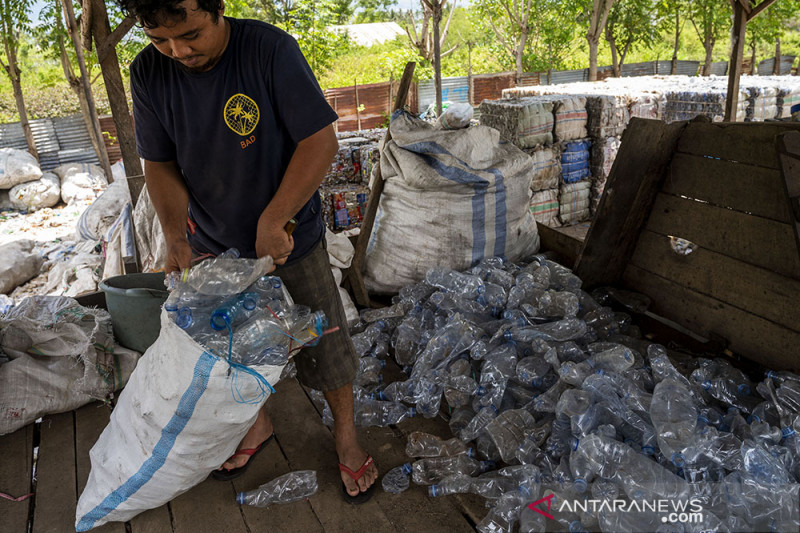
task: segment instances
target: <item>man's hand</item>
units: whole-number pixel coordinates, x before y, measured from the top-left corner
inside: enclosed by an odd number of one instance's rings
[[[174,271],[180,271],[191,266],[192,252],[191,248],[186,239],[178,239],[167,244],[167,248],[164,271],[167,273]]]
[[[277,224],[273,221],[267,219],[262,215],[258,223],[256,243],[256,253],[259,258],[268,255],[272,257],[275,265],[280,265],[284,264],[293,250],[294,244],[293,238],[287,234],[283,224]]]

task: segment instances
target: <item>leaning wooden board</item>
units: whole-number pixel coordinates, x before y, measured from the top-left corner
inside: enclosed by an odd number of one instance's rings
[[[602,203],[577,267],[582,276],[599,283],[618,283],[652,296],[654,311],[706,337],[723,338],[731,351],[772,368],[800,370],[800,305],[800,248],[796,230],[798,211],[792,202],[800,166],[782,163],[778,140],[800,130],[799,124],[777,123],[751,124],[715,124],[699,121],[691,122],[679,133],[674,127],[653,121],[632,121],[630,129],[638,129],[652,138],[671,138],[667,133],[678,134],[666,158],[663,146],[641,147],[640,139],[626,134],[609,180],[614,180],[611,197]],[[628,160],[658,161],[661,175],[648,172],[647,181],[639,181]],[[651,199],[635,204],[636,212],[647,212],[640,224],[631,224],[632,216],[619,206],[620,192],[627,198]],[[692,242],[694,251],[683,256],[671,248],[669,239],[678,237]],[[608,237],[616,235],[612,242],[633,242],[635,246],[619,248],[610,256]],[[639,153],[639,149],[651,151],[659,157]]]

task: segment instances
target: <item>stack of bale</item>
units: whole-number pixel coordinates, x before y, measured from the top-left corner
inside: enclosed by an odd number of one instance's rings
[[[763,121],[776,118],[778,114],[777,100],[778,88],[770,86],[748,86],[744,91],[747,95],[746,103],[747,101],[745,121]]]
[[[496,128],[503,138],[527,152],[534,159],[533,193],[530,210],[538,222],[551,226],[582,221],[589,217],[590,173],[590,151],[591,141],[587,137],[588,119],[586,98],[579,95],[523,95],[519,98],[506,98],[495,101],[484,101],[481,105],[481,124]],[[597,119],[595,128],[608,128],[610,120]]]
[[[339,149],[319,190],[322,203],[322,215],[328,229],[338,232],[359,227],[366,209],[369,193],[368,184],[373,167],[379,159],[378,141],[386,130],[367,130],[358,132],[350,132],[339,134]]]
[[[700,115],[705,116],[716,122],[720,122],[724,119],[727,89],[712,87],[704,87],[691,90],[671,90],[665,93],[666,101],[663,117],[663,121],[670,122],[691,120]],[[747,98],[746,93],[740,91],[740,95],[737,105],[736,121],[742,121],[746,118]]]
[[[592,201],[591,208],[593,214],[595,212],[604,190],[604,188],[620,146],[620,137],[608,137],[594,140],[592,145],[591,162],[592,190]]]

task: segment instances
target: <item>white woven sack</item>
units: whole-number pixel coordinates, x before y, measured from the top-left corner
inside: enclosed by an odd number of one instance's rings
[[[44,415],[70,411],[97,399],[104,400],[110,393],[123,387],[141,354],[115,345],[110,316],[106,310],[81,307],[73,298],[53,296],[34,296],[25,299],[0,318],[0,348],[13,360],[0,366],[0,436],[12,432]]]
[[[365,283],[372,292],[392,293],[407,285],[421,280],[432,266],[443,266],[462,271],[488,256],[502,256],[511,261],[520,260],[538,251],[539,239],[535,221],[528,210],[531,196],[532,159],[510,143],[501,143],[497,130],[483,126],[451,131],[438,130],[404,112],[396,112],[390,125],[392,137],[383,150],[380,164],[385,183],[374,228],[367,251]]]
[[[61,193],[63,201],[68,204],[75,201],[89,200],[93,200],[101,194],[107,187],[108,183],[102,169],[96,165],[81,163],[68,163],[60,166],[52,171],[61,178]]]
[[[126,204],[130,202],[130,194],[127,182],[125,178],[110,184],[81,215],[76,228],[76,235],[79,240],[89,240],[96,241],[101,239],[111,227],[119,216]]]
[[[141,263],[143,272],[152,272],[163,268],[166,260],[166,242],[161,225],[149,196],[148,190],[145,186],[141,192],[133,212],[136,247]]]
[[[111,416],[110,422],[90,452],[91,474],[76,509],[76,531],[86,531],[109,521],[127,521],[143,511],[161,506],[200,483],[234,453],[238,444],[255,420],[258,412],[269,394],[252,403],[237,403],[233,395],[233,386],[246,399],[258,398],[260,391],[259,382],[247,373],[229,373],[227,362],[206,352],[162,312],[160,336],[139,361]],[[278,380],[283,366],[251,366],[273,386]]]
[[[44,173],[41,178],[37,180],[16,185],[9,192],[9,199],[11,203],[15,208],[31,211],[56,205],[61,200],[60,191],[60,179],[54,173]]]
[[[2,260],[0,264],[0,293],[9,293],[14,289],[34,277],[39,276],[44,260],[39,254],[33,251],[34,242],[27,239],[21,239],[0,245],[0,256]]]
[[[587,121],[586,98],[579,96],[565,96],[557,96],[554,111],[554,136],[556,141],[562,141],[583,139],[587,137]]]
[[[0,148],[0,188],[7,189],[19,184],[37,180],[42,177],[42,172],[36,159],[27,151],[10,148]]]

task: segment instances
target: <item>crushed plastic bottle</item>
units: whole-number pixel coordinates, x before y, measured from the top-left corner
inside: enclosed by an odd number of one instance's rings
[[[409,462],[388,471],[383,477],[382,482],[382,487],[384,491],[394,494],[400,494],[409,488],[410,484],[410,475],[412,471],[412,466]]]
[[[241,505],[249,505],[257,507],[266,507],[272,504],[289,503],[307,498],[316,493],[319,488],[315,471],[306,470],[292,472],[278,477],[254,490],[237,494],[237,502]]]

